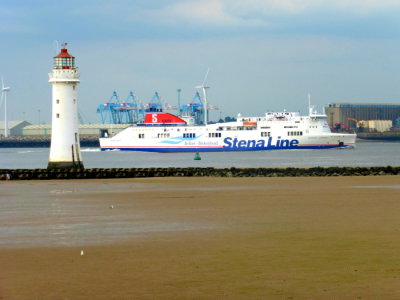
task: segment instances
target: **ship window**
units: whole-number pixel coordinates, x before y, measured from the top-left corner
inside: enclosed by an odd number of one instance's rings
[[[261,137],[269,137],[270,136],[270,132],[261,132]]]
[[[138,135],[139,139],[143,139],[145,137],[144,133],[139,133]]]
[[[301,131],[294,131],[292,132],[291,130],[289,133],[288,131],[288,136],[302,136],[303,134],[303,132]]]
[[[209,137],[214,138],[216,138],[221,137],[221,133],[209,133]]]
[[[183,136],[183,138],[195,138],[196,134],[195,136],[195,133],[184,133]]]
[[[169,138],[170,134],[168,133],[158,133],[158,138]]]

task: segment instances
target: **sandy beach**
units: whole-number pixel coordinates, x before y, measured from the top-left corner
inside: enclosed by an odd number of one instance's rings
[[[0,299],[400,299],[400,176],[368,177],[230,178],[156,178],[134,179],[50,181],[0,181]]]

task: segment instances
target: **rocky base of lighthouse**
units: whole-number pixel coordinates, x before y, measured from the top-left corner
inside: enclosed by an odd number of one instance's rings
[[[47,169],[84,169],[84,166],[82,161],[66,162],[53,162],[53,161],[48,163]]]

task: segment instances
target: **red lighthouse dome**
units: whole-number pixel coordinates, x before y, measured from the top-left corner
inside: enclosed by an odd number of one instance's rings
[[[63,44],[63,47],[58,55],[54,57],[54,69],[74,69],[75,67],[75,57],[69,54],[67,48],[66,49],[67,43]]]

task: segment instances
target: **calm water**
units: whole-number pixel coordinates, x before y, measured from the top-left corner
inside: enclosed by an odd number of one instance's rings
[[[158,213],[154,215],[138,207],[128,214],[123,203],[114,200],[113,191],[122,191],[127,194],[133,194],[138,191],[142,191],[159,189],[164,190],[169,187],[162,184],[152,185],[146,182],[94,181],[85,181],[78,185],[72,181],[0,181],[1,188],[0,203],[0,248],[92,245],[118,242],[159,232],[207,229],[214,224],[192,222],[188,223],[173,219],[163,218]],[[191,166],[234,167],[280,167],[325,166],[380,166],[393,165],[400,166],[400,143],[361,143],[354,149],[308,150],[299,150],[223,153],[201,153],[202,161],[194,161],[194,153],[181,153],[167,154],[132,152],[102,152],[94,148],[85,148],[81,150],[86,168],[135,167],[186,167]],[[49,148],[0,148],[0,168],[47,168]],[[92,195],[93,190],[102,195],[109,193],[109,197],[97,198]],[[399,185],[385,187],[398,189]],[[115,205],[115,209],[110,209],[111,204]],[[363,185],[354,188],[365,188]]]
[[[128,152],[112,151],[101,152],[98,148],[81,148],[85,168],[118,168],[141,167],[214,167],[218,168],[233,167],[301,167],[324,166],[385,166],[389,165],[400,166],[400,143],[365,143],[358,143],[355,149],[305,150],[289,150],[250,152],[201,153],[202,160],[198,161],[194,160],[194,153],[151,153],[127,151]],[[47,168],[49,148],[0,148],[0,168]]]

